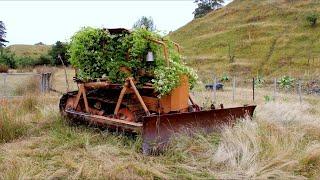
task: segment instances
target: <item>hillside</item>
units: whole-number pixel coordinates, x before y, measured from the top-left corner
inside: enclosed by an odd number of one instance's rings
[[[47,54],[51,47],[52,46],[46,45],[27,45],[17,44],[15,45],[11,45],[6,48],[10,50],[10,51],[15,53],[18,56],[28,56],[33,58],[37,58],[44,54]]]
[[[314,13],[320,14],[320,1],[316,0],[293,1],[285,0],[235,0],[225,7],[209,14],[202,18],[196,19],[174,32],[170,34],[171,38],[180,44],[183,48],[187,63],[197,67],[201,76],[210,76],[214,73],[218,75],[227,74],[241,76],[256,76],[258,73],[264,76],[274,76],[287,75],[303,77],[313,77],[320,74],[320,26],[319,21],[316,27],[311,27],[306,19],[309,14]],[[234,61],[229,61],[233,55],[235,56]]]

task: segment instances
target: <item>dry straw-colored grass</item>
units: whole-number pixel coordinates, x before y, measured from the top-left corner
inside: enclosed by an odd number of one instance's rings
[[[284,179],[303,179],[310,178],[319,179],[320,169],[320,114],[319,110],[320,103],[317,97],[306,97],[302,105],[296,99],[286,95],[279,94],[277,101],[265,102],[261,99],[257,100],[258,106],[253,119],[242,119],[233,127],[224,127],[220,133],[206,134],[199,132],[193,138],[183,135],[177,136],[173,139],[168,151],[158,156],[145,156],[141,154],[141,139],[114,134],[83,126],[68,125],[60,116],[58,112],[58,96],[54,94],[48,94],[39,96],[31,95],[21,100],[10,100],[1,103],[1,122],[5,116],[7,122],[6,129],[7,134],[3,133],[0,145],[0,179],[26,179],[30,178],[39,179],[53,179],[57,178],[78,179],[205,179],[265,179],[269,178]],[[227,107],[244,103],[240,97],[235,103],[231,99],[227,90],[219,94],[220,102],[225,102]],[[200,104],[211,94],[205,91],[195,92],[197,100]],[[19,131],[14,136],[10,136],[8,132],[17,132],[16,126],[21,127],[24,131]],[[3,141],[4,137],[8,138]]]

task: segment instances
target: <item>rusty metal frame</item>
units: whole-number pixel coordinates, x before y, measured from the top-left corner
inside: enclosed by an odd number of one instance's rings
[[[181,46],[177,43],[173,41],[170,41],[173,43],[177,50],[180,55],[181,52]],[[162,39],[162,41],[170,42],[167,40],[167,39]]]
[[[88,101],[86,95],[86,91],[84,85],[85,84],[81,84],[80,83],[79,88],[78,95],[77,93],[76,99],[73,106],[74,109],[77,109],[78,106],[80,101],[81,95],[83,98],[83,99],[85,107],[85,110],[88,114],[89,112],[89,108]]]
[[[123,98],[128,89],[132,89],[134,93],[137,97],[139,101],[147,116],[150,116],[150,113],[142,98],[133,81],[133,79],[132,77],[128,77],[124,85],[123,89],[122,89],[117,102],[116,107],[114,111],[114,115],[117,115],[120,109],[121,104],[123,100]]]
[[[168,67],[169,65],[169,57],[168,53],[167,46],[163,41],[155,40],[156,39],[146,38],[149,40],[162,46],[163,48],[163,50],[165,58],[167,65]]]
[[[134,93],[137,97],[139,101],[147,116],[150,116],[150,112],[147,107],[142,98],[133,81],[133,79],[132,77],[128,77],[121,91],[117,102],[116,107],[114,111],[114,115],[117,115],[120,109],[121,104],[124,96],[129,89],[132,89]],[[73,106],[74,109],[77,109],[78,106],[82,95],[85,107],[85,112],[88,113],[90,112],[90,108],[89,107],[87,98],[86,93],[86,87],[95,88],[103,86],[105,87],[109,85],[110,84],[106,82],[102,83],[99,82],[95,83],[83,83],[79,84],[79,90],[74,103]]]

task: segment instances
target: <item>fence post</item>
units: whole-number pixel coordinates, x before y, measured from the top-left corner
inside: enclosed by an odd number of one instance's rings
[[[277,86],[277,78],[274,78],[274,89],[273,96],[274,102],[276,100]]]
[[[44,73],[41,73],[41,81],[40,88],[41,86],[40,90],[42,94],[44,91]]]
[[[51,88],[50,81],[51,73],[47,73],[46,80],[47,87],[48,88],[45,90],[49,92]]]
[[[236,82],[236,78],[234,75],[233,80],[233,101],[235,101],[235,94]]]
[[[255,100],[255,79],[253,76],[252,86],[252,90],[253,94],[252,93],[253,97],[253,103]]]
[[[214,90],[213,88],[214,92],[213,91],[214,94],[214,102],[216,102],[216,89],[217,79],[215,75],[214,78]]]
[[[299,99],[301,105],[302,102],[302,90],[301,85],[301,81],[299,78],[298,83],[298,87]]]
[[[42,74],[38,74],[40,78],[39,81],[39,89],[41,93],[42,91]]]

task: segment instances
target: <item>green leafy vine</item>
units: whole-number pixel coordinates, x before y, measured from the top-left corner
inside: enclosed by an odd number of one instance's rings
[[[197,76],[195,72],[181,61],[181,57],[175,48],[174,44],[170,39],[161,37],[158,33],[152,32],[145,29],[138,29],[128,34],[122,34],[112,35],[106,30],[88,27],[83,28],[72,37],[69,50],[70,58],[70,62],[78,71],[77,77],[85,82],[99,78],[105,78],[115,83],[123,83],[127,77],[134,77],[138,83],[142,85],[147,82],[153,83],[155,90],[162,96],[167,94],[180,85],[181,76],[185,75],[189,78],[189,82],[191,89],[197,81]],[[169,59],[169,66],[167,66],[164,56],[163,48],[158,44],[154,43],[149,39],[160,40],[165,42],[168,49]],[[147,63],[145,59],[147,54],[150,51],[154,53],[154,64]],[[126,69],[125,72],[122,68]]]

